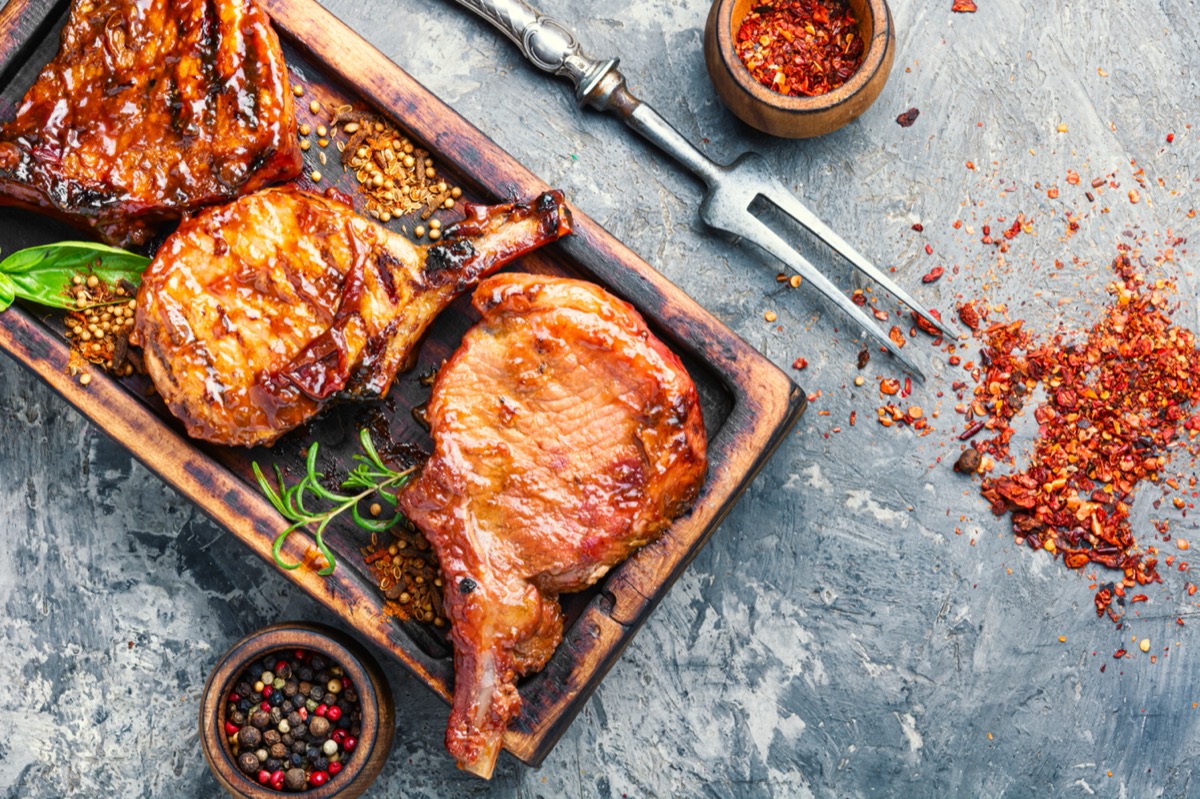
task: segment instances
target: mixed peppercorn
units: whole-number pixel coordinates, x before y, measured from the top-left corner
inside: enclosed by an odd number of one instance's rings
[[[304,649],[287,652],[276,652],[250,664],[235,682],[226,703],[224,730],[233,758],[242,772],[260,784],[279,791],[301,791],[322,786],[341,772],[356,750],[362,722],[361,704],[354,685],[340,666],[321,655]]]
[[[784,96],[815,96],[827,93],[843,85],[858,69],[863,60],[864,46],[855,17],[846,0],[773,0],[755,5],[744,18],[735,36],[735,48],[739,57],[757,82]]]

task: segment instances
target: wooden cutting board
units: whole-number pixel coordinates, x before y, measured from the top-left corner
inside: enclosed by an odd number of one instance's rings
[[[587,593],[563,598],[568,623],[563,642],[544,670],[519,684],[524,708],[505,736],[505,748],[534,766],[546,756],[649,614],[688,565],[804,410],[804,394],[779,370],[573,205],[576,232],[567,238],[518,262],[512,269],[566,275],[594,281],[634,305],[662,339],[681,355],[699,390],[709,439],[710,474],[692,512],[677,521],[660,541],[640,551]],[[68,350],[58,315],[18,304],[0,315],[0,347],[39,376],[115,440],[264,559],[271,561],[271,541],[286,524],[257,490],[250,464],[278,465],[292,482],[303,470],[303,450],[316,440],[331,463],[348,463],[357,445],[357,430],[368,425],[395,440],[430,450],[428,435],[411,412],[429,397],[417,375],[431,373],[457,346],[462,334],[477,317],[462,297],[433,324],[415,369],[399,378],[388,398],[378,403],[342,406],[281,440],[273,449],[246,450],[212,446],[188,439],[141,375],[119,380],[97,373],[85,389],[68,375]],[[327,108],[346,103],[383,115],[432,154],[440,170],[472,200],[489,202],[534,196],[549,187],[313,0],[261,0],[279,31],[294,81],[306,87],[297,114],[314,127],[329,118],[311,115],[305,104],[315,97]],[[444,699],[452,695],[453,666],[444,632],[423,624],[400,621],[384,612],[384,600],[359,552],[370,537],[348,522],[327,529],[325,540],[338,556],[338,569],[328,578],[304,567],[285,574],[343,618],[346,623],[390,653]],[[63,0],[10,0],[0,13],[0,114],[9,113],[41,67],[57,50],[56,26],[65,16]],[[334,185],[361,202],[352,174],[343,174],[332,146],[321,166],[316,145],[305,153],[305,172],[322,171],[321,189]],[[308,536],[297,533],[288,540],[284,554],[295,561],[312,544]],[[402,217],[389,226],[412,230],[416,220]]]

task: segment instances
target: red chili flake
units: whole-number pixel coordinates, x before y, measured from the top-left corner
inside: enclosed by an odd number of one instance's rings
[[[915,122],[919,115],[919,110],[914,107],[900,114],[896,119],[897,123],[901,126],[906,128],[912,126]]]
[[[866,305],[867,299],[862,289],[855,289],[851,295],[851,300],[855,305],[862,306]]]
[[[887,321],[889,317],[888,311],[876,308],[872,308],[872,313],[877,320],[882,321]]]
[[[889,339],[899,348],[904,347],[907,342],[901,330],[898,326],[893,325],[890,329],[888,335]]]
[[[801,370],[805,369],[808,365],[808,361],[802,357],[798,357],[793,361],[792,367],[797,370]]]
[[[968,302],[958,306],[958,315],[963,324],[973,331],[978,329],[981,321],[980,315],[973,302]]]
[[[922,223],[914,223],[911,228],[916,232],[923,232],[924,229]]]
[[[1167,134],[1166,138],[1166,142],[1171,144],[1174,140],[1174,134],[1175,133],[1171,132]]]
[[[927,255],[932,255],[933,253],[933,249],[932,245],[928,244],[926,244],[924,248]]]
[[[856,411],[852,410],[849,415],[849,424],[854,427],[856,423]]]
[[[916,326],[924,332],[932,336],[939,337],[942,335],[941,331],[930,321],[913,311],[911,315]],[[940,313],[935,309],[928,309],[929,315],[941,322]]]
[[[972,161],[969,160],[965,162],[966,168],[970,170],[975,170],[977,165]]]
[[[865,50],[853,11],[846,0],[759,0],[744,18],[736,34],[735,48],[739,57],[758,83],[786,96],[818,96],[838,88],[859,69]]]
[[[1078,173],[1074,170],[1068,170],[1066,177],[1066,182],[1071,185],[1078,185],[1080,179]]]
[[[870,350],[863,348],[865,349],[860,350],[857,356],[857,366],[859,370],[864,369],[868,364],[870,360]]]
[[[952,12],[963,13],[972,13],[977,11],[976,3],[972,0],[953,0],[952,9],[951,7]]]
[[[1057,199],[1059,196],[1059,189],[1056,187],[1052,187],[1047,190],[1047,194],[1048,198],[1053,199]]]
[[[1133,260],[1123,245],[1112,267],[1118,279],[1108,288],[1114,299],[1080,342],[1063,332],[1040,344],[1018,321],[993,325],[983,332],[985,344],[980,359],[986,371],[979,376],[971,408],[976,417],[986,414],[993,436],[974,445],[999,460],[1008,459],[1013,417],[1022,409],[1034,384],[1047,386],[1047,401],[1032,412],[1039,429],[1027,467],[1014,473],[984,479],[980,490],[998,516],[1010,512],[1014,533],[1032,547],[1061,554],[1067,567],[1079,569],[1091,564],[1124,573],[1121,581],[1100,586],[1093,599],[1098,614],[1120,619],[1114,600],[1125,596],[1126,588],[1160,581],[1155,548],[1138,548],[1129,517],[1138,483],[1160,479],[1168,447],[1178,443],[1180,430],[1200,402],[1200,373],[1193,367],[1198,355],[1193,332],[1173,325],[1166,313],[1174,284],[1164,278],[1146,282],[1147,265]],[[1144,594],[1135,594],[1131,601],[1144,602]]]
[[[934,266],[927,274],[921,277],[921,281],[926,284],[930,284],[936,282],[944,273],[944,268],[941,266]]]
[[[898,380],[886,378],[880,381],[880,392],[885,395],[894,395],[900,392],[900,384]]]
[[[1115,651],[1113,657],[1115,659],[1119,659],[1123,658],[1127,654],[1127,650],[1120,648]]]

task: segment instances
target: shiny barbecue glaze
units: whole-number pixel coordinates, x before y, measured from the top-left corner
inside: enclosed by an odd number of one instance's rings
[[[563,629],[558,594],[590,586],[639,547],[655,539],[696,498],[706,471],[706,437],[696,388],[677,357],[652,335],[634,309],[597,286],[580,281],[523,274],[500,274],[480,284],[472,299],[483,318],[437,375],[427,414],[436,448],[417,479],[399,495],[401,508],[434,545],[445,577],[444,606],[450,619],[455,655],[455,694],[445,745],[462,767],[485,777],[491,774],[505,728],[521,707],[514,679],[542,669],[561,640]]]
[[[63,32],[60,52],[43,70],[20,105],[15,119],[0,129],[0,201],[50,213],[80,227],[92,228],[107,242],[125,247],[147,241],[158,223],[298,175],[301,165],[292,96],[280,44],[266,14],[248,0],[75,0]]]
[[[467,220],[446,230],[443,243],[422,247],[356,214],[340,202],[290,188],[272,188],[205,211],[184,221],[164,243],[146,272],[139,293],[133,343],[144,347],[145,364],[160,394],[192,436],[217,443],[245,445],[267,444],[317,414],[329,401],[339,398],[377,398],[386,394],[398,370],[407,367],[425,328],[457,295],[505,263],[570,231],[570,217],[559,192],[548,192],[529,205],[467,206]]]

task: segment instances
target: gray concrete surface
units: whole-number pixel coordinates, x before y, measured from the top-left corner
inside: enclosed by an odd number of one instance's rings
[[[868,366],[866,387],[853,388],[859,334],[813,293],[778,289],[773,263],[707,233],[696,218],[697,185],[613,120],[576,111],[565,87],[526,67],[512,45],[443,0],[326,0],[331,9],[785,369],[800,355],[811,365],[795,376],[814,397],[806,416],[635,641],[541,770],[505,758],[490,785],[458,773],[440,745],[446,708],[394,663],[387,663],[400,708],[397,748],[370,796],[451,797],[1195,797],[1200,718],[1195,607],[1183,591],[1187,576],[1171,569],[1123,629],[1095,618],[1086,578],[1016,544],[968,483],[947,468],[959,448],[944,353],[918,347],[933,376],[912,398],[940,414],[929,437],[876,425],[875,377],[898,374],[879,356]],[[1194,233],[1198,33],[1194,3],[1177,0],[1111,2],[982,0],[977,14],[951,14],[949,0],[893,3],[899,49],[893,76],[877,103],[857,124],[814,142],[771,140],[741,125],[714,99],[701,54],[704,1],[544,0],[544,10],[571,23],[594,55],[619,54],[633,89],[719,160],[757,148],[823,217],[932,305],[949,310],[960,296],[1003,302],[1038,331],[1087,321],[1102,300],[1108,265],[1127,229],[1153,253],[1168,235]],[[195,731],[197,696],[215,657],[242,634],[282,618],[337,621],[202,516],[12,361],[0,357],[0,797],[215,797],[221,793],[201,759]],[[1035,235],[1020,235],[1004,257],[978,243],[981,225],[1031,216]],[[1176,249],[1182,323],[1196,326],[1195,257]],[[0,242],[5,251],[39,233],[33,217],[2,212]],[[1157,494],[1150,486],[1135,508],[1135,530],[1150,542]],[[1082,195],[1091,177],[1112,173],[1123,186],[1090,204]],[[1138,167],[1148,180],[1137,205],[1125,199]],[[1197,538],[1195,515],[1173,521],[1175,535]],[[896,125],[895,115],[915,105],[922,114],[910,129]],[[950,273],[933,287],[918,281],[936,263]],[[1079,233],[1066,237],[1068,212],[1084,212]],[[1149,637],[1156,664],[1130,642]],[[1084,176],[1078,188],[1064,182],[1068,168]],[[1120,646],[1137,656],[1113,661]]]

